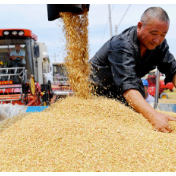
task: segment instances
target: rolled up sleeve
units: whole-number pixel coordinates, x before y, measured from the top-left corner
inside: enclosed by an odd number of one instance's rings
[[[117,47],[110,51],[109,50],[109,54],[108,59],[111,65],[112,75],[113,73],[113,79],[117,88],[120,92],[122,95],[124,91],[131,89],[135,89],[139,91],[143,96],[144,98],[144,90],[143,85],[141,79],[137,77],[136,72],[136,63],[134,53],[132,47],[130,50],[129,47],[131,46],[127,46],[125,43],[125,47],[121,45]]]

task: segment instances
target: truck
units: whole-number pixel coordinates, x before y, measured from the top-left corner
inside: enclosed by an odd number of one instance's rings
[[[45,78],[45,82],[50,82],[53,93],[53,96],[52,103],[56,101],[60,98],[63,98],[69,95],[73,95],[74,94],[73,90],[68,81],[69,80],[67,68],[66,67],[64,61],[60,62],[52,62],[52,66],[51,69],[52,75],[45,75],[44,80]]]
[[[0,29],[0,104],[4,104],[8,103],[31,106],[44,106],[49,105],[52,98],[53,94],[51,86],[50,81],[46,82],[44,79],[44,74],[50,72],[50,64],[49,57],[47,53],[47,47],[43,42],[38,42],[38,37],[31,30],[27,29],[23,29]],[[15,44],[19,44],[21,48],[25,53],[25,60],[26,64],[22,67],[15,67],[11,65],[12,60],[10,60],[10,54],[15,48]]]

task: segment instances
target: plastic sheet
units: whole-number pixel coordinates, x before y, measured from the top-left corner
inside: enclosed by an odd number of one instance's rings
[[[19,113],[25,113],[27,108],[28,107],[24,105],[20,105],[16,104],[14,105],[10,104],[2,104],[4,105],[0,105],[0,121],[4,120],[8,118],[10,118],[18,114]]]

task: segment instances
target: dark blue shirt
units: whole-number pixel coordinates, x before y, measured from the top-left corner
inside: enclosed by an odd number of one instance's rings
[[[129,89],[135,89],[139,91],[144,96],[144,91],[142,82],[141,77],[145,76],[150,71],[156,68],[156,65],[160,72],[166,75],[165,84],[172,81],[173,77],[176,72],[176,62],[174,57],[169,51],[169,47],[167,43],[166,39],[158,46],[153,50],[147,50],[144,56],[141,59],[140,45],[137,36],[137,26],[134,26],[127,29],[120,34],[113,37],[104,44],[90,61],[92,70],[91,78],[94,83],[100,86],[105,87],[115,87],[120,94]]]

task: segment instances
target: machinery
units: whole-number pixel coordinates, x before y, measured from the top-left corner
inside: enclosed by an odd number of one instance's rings
[[[10,103],[13,104],[26,105],[32,108],[30,112],[38,111],[36,106],[44,106],[46,107],[55,101],[58,97],[74,94],[67,83],[68,78],[58,77],[58,75],[53,75],[52,82],[54,83],[51,87],[51,80],[46,79],[46,74],[50,72],[50,64],[47,52],[47,46],[43,43],[37,42],[37,35],[33,34],[31,30],[25,29],[0,29],[0,104],[6,104]],[[89,5],[85,4],[50,4],[47,5],[48,13],[48,20],[51,21],[56,19],[60,17],[58,12],[70,12],[80,14],[86,9],[89,10]],[[20,45],[21,49],[25,54],[25,58],[26,64],[22,66],[14,66],[13,61],[14,58],[10,57],[11,51],[15,50],[15,46],[16,44]],[[54,70],[53,74],[57,72],[59,65],[53,65]],[[54,91],[54,98],[53,95],[53,89]]]
[[[73,95],[74,93],[68,82],[68,73],[65,65],[64,62],[53,62],[52,65],[52,76],[46,76],[44,77],[46,81],[47,82],[51,82],[52,92],[53,90],[53,96],[52,103],[58,99],[61,98],[66,97],[68,95]]]
[[[173,91],[174,86],[172,82],[170,82],[165,85],[164,81],[165,77],[165,76],[160,73],[159,74],[159,98],[164,99],[168,98],[167,92],[166,94],[164,91],[164,90],[168,90],[169,89],[171,91]],[[153,96],[155,96],[156,82],[156,69],[152,71],[148,74],[148,75],[146,79],[147,79],[149,85],[148,90],[149,94]]]
[[[166,84],[166,86],[163,80],[160,80],[159,83],[159,96],[161,99],[165,99],[168,98],[167,92],[166,94],[164,91],[165,90],[170,89],[168,90],[173,91],[174,85],[173,87],[173,83],[170,83],[172,82]],[[147,80],[148,80],[149,85],[148,92],[153,96],[155,95],[156,83],[156,75],[149,75]]]
[[[50,63],[49,58],[47,52],[47,46],[43,43],[37,42],[37,37],[31,30],[25,29],[0,29],[0,104],[9,105],[19,104],[20,105],[27,105],[28,108],[26,112],[32,112],[39,111],[48,105],[52,104],[58,98],[73,94],[72,90],[67,82],[68,78],[61,73],[66,71],[64,64],[58,63],[53,63],[53,74],[51,80],[47,78],[46,74],[50,72]],[[48,16],[48,20],[51,21],[56,19],[60,17],[59,12],[70,12],[78,14],[82,14],[85,9],[89,10],[89,4],[47,4]],[[21,62],[19,58],[12,57],[12,52],[15,53],[16,48],[16,44],[21,48],[24,58],[26,64],[17,64],[17,61]],[[30,110],[28,110],[30,106]]]
[[[0,103],[3,104],[8,103],[24,105],[31,106],[45,105],[49,105],[53,94],[50,82],[44,82],[44,73],[50,73],[50,64],[46,45],[43,43],[37,42],[37,37],[31,30],[25,29],[0,29]],[[19,43],[21,50],[25,51],[25,60],[26,64],[22,67],[17,67],[13,65],[13,61],[10,59],[10,55],[13,50],[15,50],[15,45]]]
[[[82,14],[84,8],[86,8],[89,12],[89,4],[47,4],[47,5],[48,21],[52,21],[58,18],[60,18],[60,14],[58,13],[63,12],[70,12],[78,14]]]

